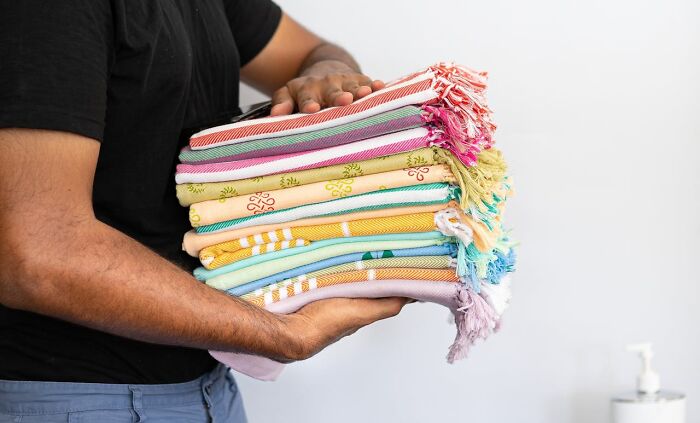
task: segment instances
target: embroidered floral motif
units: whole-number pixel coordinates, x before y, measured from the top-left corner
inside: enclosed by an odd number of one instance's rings
[[[257,176],[252,178],[253,182],[260,183],[258,182],[262,182],[262,181],[264,177],[265,176]]]
[[[280,184],[279,184],[282,189],[291,187],[298,186],[300,185],[300,181],[293,177],[289,176],[288,177],[283,175],[280,179]]]
[[[219,200],[220,204],[225,202],[227,198],[238,196],[238,193],[236,189],[230,186],[226,186],[220,191],[219,196]]]
[[[344,179],[330,181],[325,185],[325,189],[331,192],[332,197],[344,197],[348,195],[352,192],[352,186],[351,186],[355,179],[349,178]]]
[[[410,167],[412,168],[408,168],[402,169],[406,172],[408,176],[415,177],[417,181],[423,181],[424,179],[424,175],[428,173],[430,171],[429,167]]]
[[[352,163],[345,165],[342,172],[344,178],[352,178],[360,176],[363,176],[363,170],[359,164],[357,163]]]
[[[406,162],[408,167],[424,166],[428,164],[424,157],[422,156],[414,156],[413,153],[409,153],[407,157]]]
[[[195,194],[199,194],[205,191],[205,185],[202,183],[198,183],[194,184],[192,183],[188,183],[186,189],[191,193]]]
[[[189,212],[189,218],[192,226],[195,227],[201,226],[199,224],[200,220],[201,222],[201,217],[197,214],[196,210],[192,207],[190,207]]]
[[[265,192],[257,192],[248,198],[250,202],[247,205],[247,210],[253,212],[253,214],[259,214],[275,210],[274,208],[275,200],[269,193]]]

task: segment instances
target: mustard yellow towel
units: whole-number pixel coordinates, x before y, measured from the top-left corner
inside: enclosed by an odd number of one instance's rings
[[[248,257],[291,247],[307,245],[312,241],[362,236],[440,231],[445,235],[451,236],[456,233],[458,224],[466,225],[469,229],[462,229],[470,234],[471,240],[479,251],[487,252],[493,249],[501,230],[489,231],[482,223],[474,221],[471,217],[454,208],[445,208],[434,213],[430,212],[396,216],[390,216],[309,226],[289,227],[255,234],[210,246],[201,250],[199,256],[201,262],[206,269],[212,270]]]
[[[183,250],[193,257],[198,257],[201,250],[207,247],[248,236],[293,227],[309,226],[379,217],[394,216],[426,212],[435,212],[444,208],[445,204],[434,204],[421,206],[410,206],[391,209],[382,209],[363,211],[339,215],[321,217],[307,218],[294,221],[254,226],[226,231],[200,234],[192,230],[185,233],[183,241]],[[460,206],[452,200],[446,206],[456,208]]]
[[[397,233],[426,232],[436,229],[434,213],[421,213],[408,215],[383,217],[350,221],[337,222],[328,224],[280,229],[233,240],[205,248],[200,253],[199,258],[206,269],[214,269],[252,255],[260,254],[261,245],[265,245],[263,252],[277,250],[266,247],[282,249],[274,246],[283,242],[290,243],[308,242],[334,238]]]

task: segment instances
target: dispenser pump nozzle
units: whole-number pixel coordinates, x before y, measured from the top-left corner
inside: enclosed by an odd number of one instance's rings
[[[638,353],[642,361],[642,368],[641,372],[637,378],[637,389],[640,393],[647,394],[654,394],[660,391],[660,381],[659,374],[652,370],[651,365],[651,358],[653,357],[652,344],[647,342],[648,343],[631,344],[627,346],[627,351]]]

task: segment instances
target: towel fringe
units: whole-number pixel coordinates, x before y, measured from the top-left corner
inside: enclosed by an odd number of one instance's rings
[[[493,251],[486,253],[480,252],[473,243],[467,244],[458,241],[457,256],[457,267],[456,271],[457,275],[465,285],[470,284],[472,289],[479,294],[480,291],[480,280],[488,277],[489,264],[499,258]]]
[[[436,139],[432,141],[432,145],[447,149],[455,155],[461,163],[470,166],[474,166],[477,162],[477,156],[478,150],[467,148],[469,141],[464,130],[463,125],[457,114],[444,107],[438,107],[427,105],[422,106],[423,114],[422,116],[424,121],[432,126]]]
[[[459,211],[453,208],[446,208],[435,213],[434,219],[436,226],[441,233],[447,236],[455,236],[461,243],[470,244],[473,240],[473,232],[471,228],[464,223]]]
[[[481,295],[477,294],[467,287],[459,285],[456,295],[456,300],[458,307],[454,310],[457,333],[454,342],[450,347],[447,356],[447,361],[450,363],[465,358],[468,354],[469,350],[475,343],[479,339],[486,339],[493,330],[497,328],[497,316],[494,310]]]
[[[495,191],[506,178],[507,167],[500,151],[494,148],[481,152],[478,157],[478,162],[476,166],[468,167],[455,158],[451,151],[434,146],[433,150],[436,162],[448,165],[454,176],[461,191],[460,206],[463,210],[477,209],[481,212],[475,217],[485,214],[492,214],[494,210],[497,212],[494,195]]]
[[[493,253],[496,257],[496,259],[488,263],[486,281],[492,284],[499,284],[502,278],[508,273],[515,272],[516,254],[514,248],[508,247],[507,251],[502,251],[502,245],[506,242],[502,239],[497,241],[496,245],[494,248]]]
[[[496,126],[493,122],[491,111],[488,106],[485,95],[487,84],[487,72],[479,72],[463,66],[445,62],[441,62],[429,67],[427,71],[432,75],[432,89],[437,93],[438,97],[434,103],[428,105],[424,110],[435,119],[438,125],[443,127],[445,132],[450,135],[451,149],[466,165],[472,166],[476,163],[478,152],[490,148],[494,142],[493,136]],[[435,106],[442,106],[446,111],[441,113]]]
[[[512,298],[511,279],[510,277],[506,275],[496,284],[482,282],[481,287],[481,294],[494,310],[497,316],[501,316],[509,306]]]

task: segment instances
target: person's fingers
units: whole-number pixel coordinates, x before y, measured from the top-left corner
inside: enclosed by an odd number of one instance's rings
[[[353,99],[358,99],[358,90],[360,89],[360,85],[357,80],[353,79],[350,79],[343,81],[342,86],[343,91],[349,92],[353,95]]]
[[[377,80],[373,81],[365,75],[356,74],[343,76],[331,76],[320,79],[316,78],[307,79],[297,78],[275,92],[272,99],[271,116],[276,116],[290,114],[296,109],[303,113],[315,113],[327,106],[344,106],[368,95],[374,91],[384,88],[384,82]]]
[[[351,300],[353,301],[347,305],[347,314],[355,316],[355,324],[364,326],[374,322],[380,320],[395,316],[400,312],[403,306],[407,303],[408,299],[399,297],[386,297],[388,298],[364,299],[360,298]]]
[[[272,98],[271,102],[272,106],[270,114],[272,116],[287,115],[292,113],[294,109],[294,101],[290,93],[288,88],[285,86],[274,92]]]
[[[357,78],[358,82],[360,86],[371,86],[372,81],[368,76],[361,74],[359,74]]]
[[[379,299],[361,298],[356,299],[346,298],[335,298],[320,300],[306,305],[293,314],[287,316],[291,321],[292,330],[297,331],[301,341],[299,346],[300,350],[294,360],[306,359],[329,345],[371,323],[397,315],[410,299],[399,297],[377,298]]]
[[[344,91],[341,88],[338,84],[329,83],[325,90],[324,97],[325,104],[331,106],[342,106],[350,104],[352,102],[353,98],[352,94]]]
[[[383,81],[379,80],[375,80],[371,82],[371,87],[373,91],[377,91],[382,89],[385,87],[385,83]]]
[[[303,87],[299,92],[296,97],[296,101],[299,111],[303,113],[313,113],[318,112],[321,108],[321,104],[322,100],[318,94],[317,90],[313,88],[309,87]]]
[[[356,93],[356,99],[362,98],[373,92],[372,84],[372,80],[368,77],[364,75],[358,75],[358,81],[359,87]]]
[[[298,110],[303,113],[315,113],[321,109],[323,100],[320,91],[320,87],[318,78],[297,78],[287,84],[290,94],[294,100]]]
[[[362,98],[372,93],[373,92],[370,86],[362,85],[358,88],[356,95],[357,99]]]
[[[375,321],[396,315],[409,300],[408,298],[398,297],[388,297],[384,298],[335,298],[322,300],[308,304],[298,312],[314,320],[318,319],[326,322],[335,321],[340,323],[348,329],[353,327],[366,325]]]

